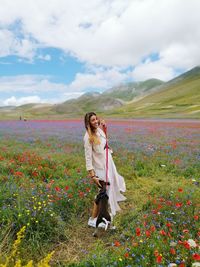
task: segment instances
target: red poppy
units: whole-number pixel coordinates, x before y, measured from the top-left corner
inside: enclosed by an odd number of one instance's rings
[[[62,191],[61,190],[61,188],[57,186],[56,185],[55,190],[58,192]]]
[[[156,228],[153,224],[150,228],[150,229],[153,233],[156,229]]]
[[[199,216],[198,215],[194,215],[194,219],[197,220],[199,219]]]
[[[186,241],[184,241],[183,244],[186,249],[190,249],[190,244]]]
[[[160,233],[161,235],[166,236],[168,234],[163,230],[161,230]]]
[[[184,191],[182,190],[184,189],[180,188],[177,190],[181,193]]]
[[[162,256],[160,254],[158,257],[157,255],[156,261],[157,263],[161,263],[162,261]]]
[[[173,256],[174,255],[176,254],[176,250],[174,248],[170,248],[170,252]]]
[[[141,229],[140,228],[136,228],[136,235],[139,236],[141,235]]]
[[[193,203],[189,200],[185,203],[187,203],[187,205],[191,205]]]
[[[150,231],[146,230],[146,232],[145,233],[147,237],[150,237],[151,233]]]
[[[119,241],[116,240],[114,243],[114,246],[119,247],[121,245]]]
[[[200,254],[195,253],[195,254],[192,255],[192,256],[194,260],[200,261]]]
[[[82,198],[84,197],[84,192],[79,192],[79,197]]]
[[[127,251],[124,255],[125,258],[128,258],[129,257],[129,253]]]
[[[65,186],[65,189],[66,191],[69,190],[69,186]]]
[[[182,203],[179,202],[174,205],[178,208],[182,207]]]

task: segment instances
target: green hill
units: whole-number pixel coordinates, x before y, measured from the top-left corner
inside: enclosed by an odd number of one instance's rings
[[[156,79],[149,79],[149,80],[141,82],[137,82],[125,84],[115,87],[112,88],[104,92],[103,95],[108,96],[115,98],[120,99],[124,101],[130,101],[134,98],[138,96],[145,94],[143,93],[148,93],[151,89],[160,87],[159,86],[163,84],[163,81]]]
[[[153,117],[176,118],[200,118],[200,67],[197,67],[187,72],[172,80],[160,87],[160,90],[152,93],[144,97],[136,102],[133,102],[118,109],[116,109],[109,113],[109,115],[127,117]]]
[[[65,114],[73,116],[74,115],[82,115],[86,112],[93,110],[97,112],[105,112],[114,108],[116,108],[122,106],[122,101],[119,100],[99,93],[87,93],[77,99],[69,100],[61,104],[56,105],[50,110],[60,114]]]

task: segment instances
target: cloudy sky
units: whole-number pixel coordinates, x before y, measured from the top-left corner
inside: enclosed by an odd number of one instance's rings
[[[200,17],[199,13],[200,7],[200,0],[57,0],[0,0],[0,106],[7,105],[19,105],[27,103],[54,103],[63,102],[68,99],[75,98],[88,91],[95,91],[102,92],[111,87],[122,83],[145,80],[151,78],[156,78],[166,81],[200,64]]]

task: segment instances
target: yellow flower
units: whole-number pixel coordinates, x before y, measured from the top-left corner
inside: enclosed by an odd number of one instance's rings
[[[50,253],[43,259],[37,264],[37,267],[50,267],[49,262],[54,252],[54,251]]]

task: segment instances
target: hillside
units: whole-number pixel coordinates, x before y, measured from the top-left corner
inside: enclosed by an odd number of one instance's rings
[[[87,93],[77,99],[69,100],[63,103],[63,104],[56,105],[50,110],[60,114],[65,114],[72,115],[76,114],[77,115],[81,115],[89,110],[94,110],[97,112],[105,112],[112,109],[120,107],[124,104],[121,103],[123,102],[118,99],[113,98],[109,96],[106,96],[102,94],[98,93]]]
[[[160,85],[162,85],[164,82],[160,80],[156,79],[151,79],[141,82],[134,82],[126,84],[121,85],[110,89],[105,91],[102,95],[109,96],[115,98],[120,99],[124,101],[129,101],[133,100],[133,98],[140,96],[144,94],[148,94],[149,93],[151,89],[158,89]]]
[[[101,115],[110,117],[135,118],[133,117],[144,118],[156,117],[161,118],[200,118],[200,67],[196,67],[191,70],[165,83],[159,80],[151,79],[143,82],[131,83],[117,86],[110,89],[101,94],[96,92],[87,93],[76,99],[69,100],[59,104],[29,104],[16,107],[0,107],[0,118],[3,119],[19,118],[19,116],[30,118],[49,118],[53,119],[71,117],[79,117],[89,111],[95,111]]]
[[[154,92],[135,102],[126,105],[119,109],[113,110],[109,115],[119,116],[126,117],[153,117],[176,118],[200,118],[200,66],[193,69],[168,82],[161,86],[159,91]]]

